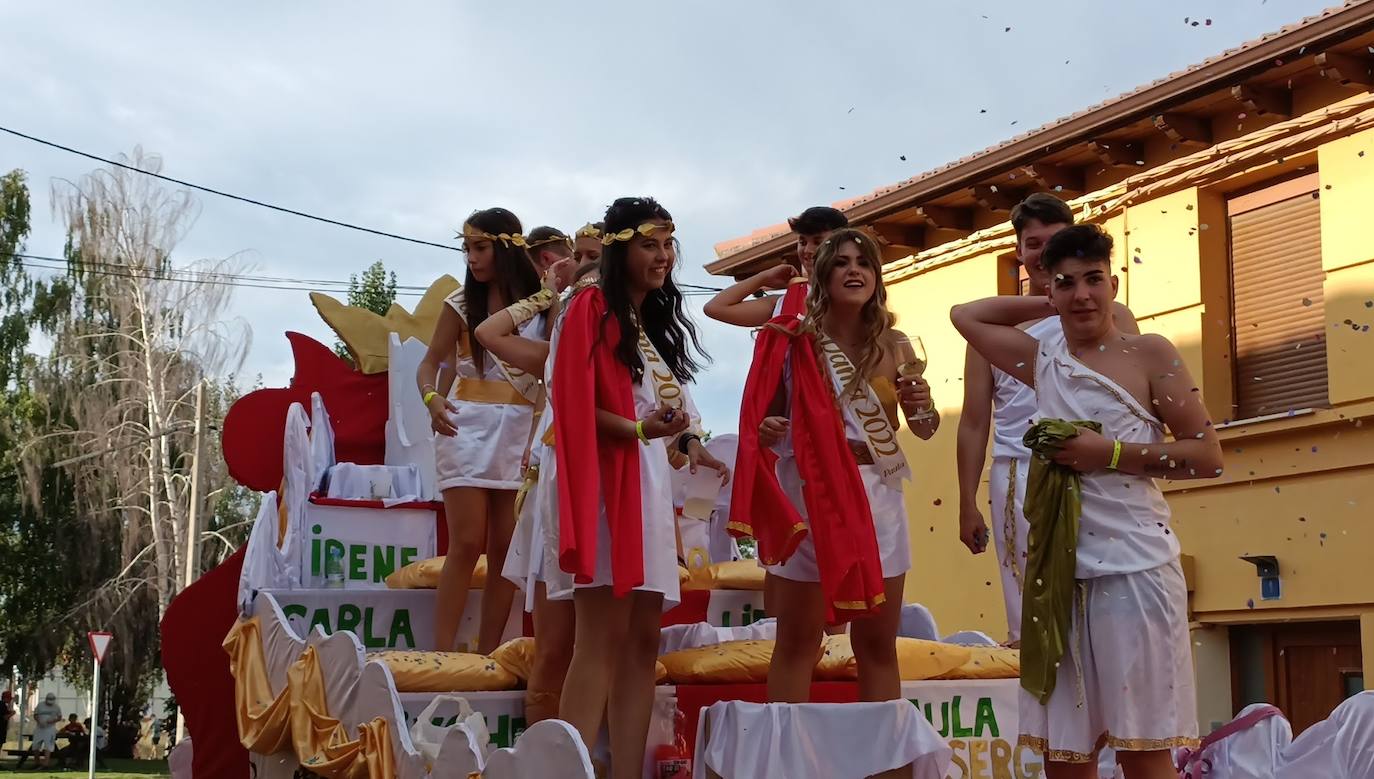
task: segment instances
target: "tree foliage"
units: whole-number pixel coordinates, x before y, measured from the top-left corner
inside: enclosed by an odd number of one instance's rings
[[[384,317],[396,299],[397,284],[395,272],[387,272],[383,261],[378,260],[362,272],[361,280],[357,274],[350,275],[347,305],[366,309]],[[351,356],[342,341],[336,340],[334,350],[340,357],[351,360]]]
[[[73,681],[90,673],[84,635],[89,630],[111,630],[117,635],[106,669],[104,710],[121,721],[133,716],[146,699],[160,666],[158,624],[186,576],[196,386],[205,383],[208,426],[202,468],[201,570],[217,564],[246,538],[252,496],[230,480],[219,452],[219,424],[238,390],[233,379],[250,344],[249,326],[227,316],[234,260],[172,264],[173,251],[193,221],[197,204],[188,192],[168,190],[153,178],[123,168],[108,168],[54,186],[53,203],[67,226],[66,269],[51,279],[32,280],[16,260],[28,227],[28,198],[22,172],[0,178],[0,280],[5,286],[0,337],[0,553],[0,651],[30,679],[62,666]],[[161,160],[137,150],[123,161],[142,170],[158,171]],[[47,354],[28,353],[30,332],[42,333]]]

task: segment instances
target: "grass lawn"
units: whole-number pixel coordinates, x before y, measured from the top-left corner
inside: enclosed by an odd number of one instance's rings
[[[107,769],[97,769],[96,775],[104,779],[170,779],[166,761],[141,761],[106,758]],[[29,777],[39,779],[71,779],[88,774],[84,766],[64,771],[52,769],[36,771],[32,769],[33,760],[26,762],[24,769],[18,770],[14,769],[18,758],[7,758],[0,762],[0,777]]]

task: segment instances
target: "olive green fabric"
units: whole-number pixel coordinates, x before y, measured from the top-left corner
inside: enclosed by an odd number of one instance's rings
[[[1058,666],[1065,653],[1073,614],[1078,527],[1081,510],[1081,478],[1077,471],[1054,462],[1052,458],[1066,440],[1077,435],[1080,428],[1102,431],[1098,422],[1041,419],[1023,435],[1023,442],[1032,453],[1024,502],[1024,512],[1029,524],[1028,559],[1023,585],[1021,657],[1021,686],[1046,705],[1055,687]]]

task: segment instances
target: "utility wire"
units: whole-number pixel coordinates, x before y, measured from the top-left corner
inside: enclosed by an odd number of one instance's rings
[[[361,232],[451,251],[459,251],[458,247],[400,235],[311,214],[211,188],[142,169],[121,162],[85,152],[60,144],[20,132],[0,125],[0,131],[28,140],[106,164],[143,174],[189,188],[288,214]]]
[[[135,167],[125,163],[86,152],[9,128],[0,125],[0,130],[14,136],[96,161],[193,189],[250,204],[324,223],[375,235],[451,251],[460,251],[459,247],[413,238],[332,219],[242,196]],[[720,292],[723,288],[684,283],[678,283],[679,288],[715,292]]]
[[[171,267],[152,272],[152,277],[179,280],[183,277],[187,280],[195,280],[207,276],[218,277],[238,281],[314,285],[350,286],[354,281],[266,276],[223,272],[203,271],[185,267]],[[64,270],[68,262],[66,258],[19,253],[9,253],[8,256],[29,260],[61,264]],[[113,268],[119,271],[130,271],[133,266],[97,260],[80,259],[80,263],[83,268],[96,267]],[[396,284],[396,289],[423,292],[429,288],[424,286]],[[0,256],[5,256],[5,252],[0,252]]]
[[[129,266],[97,262],[82,263],[95,267],[85,267],[82,272],[110,277],[202,283],[211,285],[298,292],[347,292],[349,282],[316,280],[316,284],[292,287],[292,283],[310,281],[272,277],[242,277],[237,275],[177,269],[161,272],[138,273],[132,272]],[[14,253],[9,255],[20,260],[22,264],[35,269],[55,271],[68,271],[66,259]],[[396,296],[422,297],[427,288],[397,285]],[[686,297],[705,297],[713,293],[707,291],[686,289],[681,293]],[[278,281],[283,284],[252,283],[257,280]],[[319,283],[337,285],[333,288],[320,288]],[[183,276],[170,275],[176,273],[187,274]]]

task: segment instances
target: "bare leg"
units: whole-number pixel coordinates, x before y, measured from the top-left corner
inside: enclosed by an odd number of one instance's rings
[[[775,593],[777,576],[769,571],[765,571],[763,591],[763,606],[765,613],[768,617],[776,617],[776,597]]]
[[[477,652],[488,655],[499,646],[510,614],[517,586],[501,575],[516,521],[514,506],[516,491],[502,490],[488,492],[487,532],[486,536],[487,576],[483,592]]]
[[[1136,752],[1126,751],[1117,751],[1117,762],[1122,767],[1125,779],[1176,779],[1177,773],[1173,765],[1170,752],[1166,750]]]
[[[659,643],[663,596],[657,593],[636,591],[629,594],[632,604],[629,629],[621,646],[611,683],[608,711],[610,735],[612,774],[615,779],[638,779],[642,776],[647,737],[655,691],[655,664]]]
[[[474,566],[481,553],[486,524],[480,519],[487,515],[487,491],[468,487],[455,487],[443,491],[448,535],[448,547],[444,564],[441,570],[436,595],[435,648],[440,651],[454,651],[457,633],[466,605]],[[499,567],[495,573],[499,578]]]
[[[796,581],[777,576],[773,578],[772,604],[777,620],[776,640],[768,674],[768,698],[770,702],[803,703],[809,700],[810,687],[819,652],[824,623],[824,605],[819,583]]]
[[[529,724],[559,717],[559,701],[573,651],[575,608],[571,601],[548,601],[545,585],[541,582],[536,584],[535,602],[533,616],[535,637],[535,655],[526,694],[526,720]]]
[[[578,588],[574,594],[575,618],[575,637],[573,653],[566,677],[575,681],[564,686],[559,709],[560,717],[577,730],[590,751],[595,748],[609,697],[613,666],[618,659],[628,634],[632,602],[631,598],[615,599],[611,587]]]
[[[858,692],[861,701],[886,701],[900,698],[901,684],[895,643],[899,627],[905,574],[884,579],[885,600],[877,614],[851,622],[850,636],[858,670]]]

